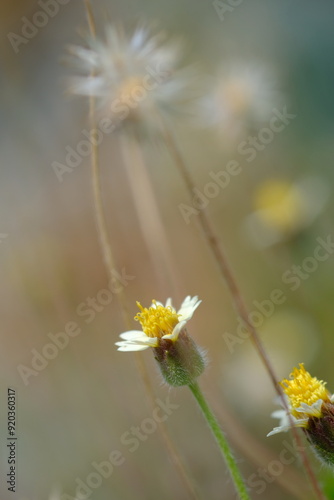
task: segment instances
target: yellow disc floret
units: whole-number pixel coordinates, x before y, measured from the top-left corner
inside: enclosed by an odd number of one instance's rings
[[[294,410],[298,408],[304,403],[310,406],[320,399],[324,401],[329,401],[329,393],[325,387],[325,383],[310,375],[310,373],[306,371],[303,364],[299,364],[299,368],[294,368],[293,372],[290,374],[291,380],[285,379],[280,383],[285,393],[288,397],[292,408],[292,414],[297,417],[300,417],[300,413]]]
[[[139,302],[137,302],[140,312],[135,316],[135,320],[140,322],[144,333],[149,337],[155,337],[160,338],[165,335],[171,334],[174,328],[179,322],[179,316],[171,306],[166,307],[158,304],[153,299],[152,306],[148,308],[144,308]]]

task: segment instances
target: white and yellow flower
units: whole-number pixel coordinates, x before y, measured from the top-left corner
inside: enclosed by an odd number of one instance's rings
[[[140,312],[135,316],[135,320],[139,321],[143,330],[133,330],[122,333],[120,336],[123,340],[116,343],[119,351],[127,352],[128,351],[138,351],[146,349],[150,347],[158,347],[162,340],[177,341],[180,333],[188,321],[192,318],[193,314],[201,302],[197,296],[187,296],[184,300],[179,310],[175,311],[170,298],[167,300],[165,305],[155,300],[152,301],[152,305],[148,308],[144,308],[139,302],[137,302]]]
[[[295,368],[290,376],[291,380],[285,379],[280,383],[287,398],[287,402],[291,419],[285,410],[280,410],[273,412],[272,417],[280,419],[280,425],[272,430],[268,435],[269,436],[282,432],[286,432],[291,428],[291,424],[297,427],[302,427],[307,431],[310,424],[310,420],[314,420],[321,419],[327,410],[327,406],[333,402],[334,398],[325,387],[326,383],[312,376],[305,369],[303,364],[299,364],[299,368]]]

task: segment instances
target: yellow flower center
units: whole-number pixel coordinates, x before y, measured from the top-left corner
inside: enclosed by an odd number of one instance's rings
[[[174,328],[179,322],[179,316],[171,306],[165,307],[157,304],[155,300],[151,301],[154,305],[148,308],[144,308],[138,301],[137,305],[140,311],[135,317],[135,320],[140,322],[144,333],[149,337],[155,337],[160,338],[165,335],[172,333]]]
[[[321,398],[324,401],[329,401],[329,393],[325,387],[325,383],[310,375],[310,373],[306,371],[303,364],[299,364],[299,368],[294,368],[294,369],[290,376],[292,380],[285,379],[280,383],[285,393],[288,397],[291,405],[293,409],[292,414],[298,418],[302,418],[300,413],[293,410],[300,407],[301,403],[305,403],[310,406]]]
[[[122,103],[128,105],[128,100],[130,99],[137,98],[137,92],[146,94],[146,91],[143,85],[143,78],[137,76],[133,76],[124,80],[120,86],[118,90],[118,96]]]
[[[254,204],[256,209],[261,211],[261,217],[269,224],[282,230],[288,231],[295,228],[303,218],[304,210],[304,201],[300,193],[294,186],[287,182],[275,180],[271,180],[266,182],[260,186],[255,196]]]
[[[241,114],[247,111],[251,104],[252,98],[252,93],[250,88],[243,82],[238,79],[231,79],[224,87],[224,100],[226,99],[231,110],[236,114]]]

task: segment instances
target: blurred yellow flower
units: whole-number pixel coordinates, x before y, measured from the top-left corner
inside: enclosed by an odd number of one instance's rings
[[[274,180],[270,180],[260,185],[254,196],[254,206],[259,215],[266,223],[284,231],[289,231],[298,225],[300,220],[303,216],[304,208],[304,200],[301,191],[294,185],[286,181]]]
[[[254,211],[245,219],[245,229],[252,240],[257,247],[267,247],[287,239],[310,225],[323,209],[329,197],[329,189],[323,180],[316,177],[308,177],[296,182],[279,179],[270,179],[260,184],[254,193],[253,200]]]

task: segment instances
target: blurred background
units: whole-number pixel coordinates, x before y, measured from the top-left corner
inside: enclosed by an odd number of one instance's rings
[[[59,182],[53,162],[64,164],[68,145],[74,149],[89,127],[87,99],[66,96],[66,80],[74,71],[60,63],[68,44],[82,44],[80,33],[88,31],[83,2],[65,1],[43,27],[21,40],[23,27],[41,10],[40,2],[29,0],[3,0],[0,7],[1,44],[1,163],[0,232],[2,347],[0,355],[1,393],[1,497],[34,500],[48,499],[54,488],[74,499],[76,486],[95,470],[92,463],[107,460],[111,452],[119,449],[125,461],[87,495],[95,500],[192,498],[172,462],[158,430],[147,431],[134,452],[122,440],[122,435],[152,417],[152,408],[133,353],[117,353],[114,343],[126,328],[115,294],[106,306],[99,304],[90,324],[78,312],[78,307],[107,287],[108,280],[97,239],[88,156]],[[333,239],[333,113],[334,41],[332,23],[334,8],[332,1],[230,2],[104,0],[92,2],[100,34],[106,17],[132,31],[138,20],[158,21],[158,26],[185,42],[185,63],[195,63],[206,84],[193,120],[176,119],[172,129],[200,192],[204,194],[211,172],[225,171],[229,160],[237,161],[240,171],[208,201],[206,209],[223,243],[246,300],[270,356],[280,379],[288,376],[294,366],[302,361],[313,375],[328,382],[328,388],[334,390],[333,343],[334,256],[329,249],[323,262],[313,258],[318,242]],[[134,277],[125,288],[130,316],[137,314],[136,299],[148,307],[152,299],[164,301],[172,293],[177,308],[185,295],[198,295],[203,301],[189,325],[189,332],[207,352],[209,363],[201,382],[233,446],[253,498],[313,498],[297,459],[288,465],[277,464],[279,454],[292,440],[288,433],[265,438],[277,422],[269,416],[275,408],[273,387],[249,340],[238,342],[238,320],[230,298],[193,215],[187,225],[180,211],[180,204],[190,204],[181,178],[169,153],[160,145],[143,144],[143,150],[171,252],[177,289],[162,281],[152,263],[152,250],[143,234],[120,152],[119,134],[110,134],[100,147],[101,176],[107,221],[118,269]],[[151,352],[139,353],[145,363],[157,398],[178,405],[165,424],[197,490],[197,498],[229,499],[236,498],[227,471],[205,424],[187,388],[171,390],[163,385]],[[5,486],[7,386],[17,389],[18,481],[15,496]],[[69,322],[75,322],[81,331],[40,370],[22,378],[22,366],[32,369],[32,358],[50,342],[50,334],[62,333]],[[331,473],[310,457],[329,498],[334,498],[334,482]],[[272,117],[285,109],[291,116],[280,132],[267,132]],[[272,308],[268,302],[274,289],[281,290],[281,303]],[[256,137],[260,146],[246,153],[250,137]]]

